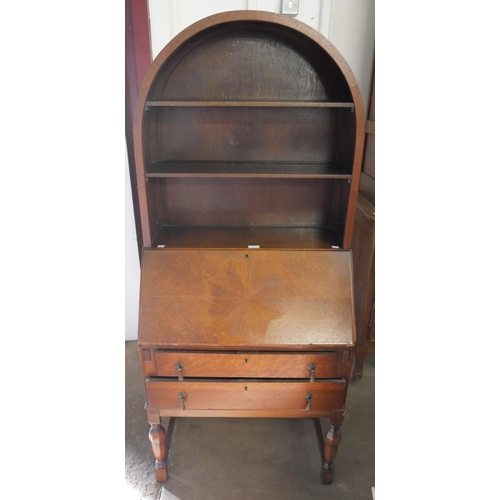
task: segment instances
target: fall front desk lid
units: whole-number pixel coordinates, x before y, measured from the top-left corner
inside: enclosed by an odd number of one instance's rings
[[[351,252],[344,250],[264,250],[260,249],[216,250],[144,249],[141,267],[141,288],[138,341],[140,345],[158,345],[181,349],[254,349],[292,348],[313,350],[341,345],[354,345],[354,333]]]

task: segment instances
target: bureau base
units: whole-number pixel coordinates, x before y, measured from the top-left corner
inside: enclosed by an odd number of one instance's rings
[[[250,412],[222,411],[214,412],[204,411],[202,416],[199,411],[192,410],[186,415],[180,418],[196,418],[194,414],[199,417],[237,417],[242,418],[249,417],[251,412],[253,418],[307,418],[313,421],[316,436],[318,444],[321,462],[320,478],[323,484],[332,484],[334,475],[333,462],[336,456],[341,439],[340,427],[342,424],[345,413],[345,408],[330,412],[329,427],[324,438],[319,417],[299,415],[295,412],[291,414],[284,411],[271,417],[267,411]],[[150,426],[149,437],[155,459],[155,473],[157,482],[164,483],[168,478],[166,462],[169,452],[173,432],[177,416],[173,416],[171,411],[150,408],[146,404],[146,409]],[[161,416],[170,418],[166,429],[161,425]]]

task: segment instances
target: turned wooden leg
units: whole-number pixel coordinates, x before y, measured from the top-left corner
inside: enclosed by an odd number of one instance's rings
[[[322,464],[321,475],[320,473],[322,484],[332,484],[334,475],[333,468],[333,462],[335,458],[341,438],[340,429],[331,424],[329,430],[326,435],[325,444],[324,455],[324,459]]]
[[[168,423],[167,432],[161,424],[160,416],[158,411],[151,409],[146,405],[148,420],[151,426],[149,433],[149,438],[151,442],[153,453],[156,459],[155,468],[156,480],[161,483],[167,482],[167,474],[166,459],[168,455],[175,423],[175,418],[171,417],[170,418]]]
[[[159,482],[167,482],[167,475],[165,461],[166,450],[165,441],[166,434],[162,424],[152,424],[149,433],[149,438],[151,442],[154,456],[156,460],[155,465],[156,480]]]
[[[165,430],[161,424],[160,415],[158,411],[149,409],[146,404],[146,409],[148,417],[148,420],[151,426],[149,433],[149,439],[152,445],[152,449],[156,460],[155,466],[156,480],[159,482],[166,482],[167,478],[167,473],[165,461],[166,451],[166,445],[165,441],[166,435]]]
[[[336,412],[331,419],[329,429],[326,435],[324,449],[324,454],[320,476],[323,484],[332,484],[334,475],[333,462],[336,456],[338,448],[341,438],[340,427],[343,421],[344,411],[340,412]]]

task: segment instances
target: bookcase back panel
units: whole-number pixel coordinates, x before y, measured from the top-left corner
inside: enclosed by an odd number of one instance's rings
[[[198,34],[178,49],[162,72],[162,76],[152,88],[150,98],[178,99],[263,100],[295,100],[318,101],[333,100],[352,101],[348,85],[342,72],[329,56],[310,40],[294,31],[274,26],[272,32],[268,23],[245,23],[237,22],[215,27]]]
[[[193,160],[254,161],[292,161],[348,162],[352,171],[352,147],[350,158],[346,157],[346,139],[354,133],[354,123],[350,109],[314,108],[247,108],[233,107],[229,108],[213,107],[168,107],[158,111],[156,130],[157,160]]]
[[[149,224],[149,230],[153,240],[154,238],[154,232],[159,229],[158,224],[159,222],[161,226],[162,214],[162,186],[161,179],[150,179],[146,186],[148,204]]]
[[[220,179],[203,178],[170,178],[162,180],[163,222],[170,225],[233,226],[323,227],[332,224],[332,206],[335,180],[313,179],[242,179],[226,178]]]

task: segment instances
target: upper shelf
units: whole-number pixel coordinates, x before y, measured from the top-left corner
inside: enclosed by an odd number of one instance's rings
[[[351,174],[347,166],[333,163],[309,162],[233,162],[211,161],[155,161],[147,168],[146,177],[252,177],[281,178],[327,178],[350,179]]]
[[[213,101],[203,100],[172,100],[155,99],[146,101],[146,109],[150,107],[280,107],[333,108],[349,108],[354,109],[354,104],[351,102],[330,102],[308,101],[229,101],[217,100]]]

